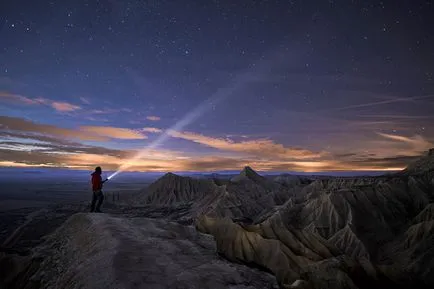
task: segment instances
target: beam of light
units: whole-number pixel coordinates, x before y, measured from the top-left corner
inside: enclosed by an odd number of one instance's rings
[[[178,121],[171,127],[163,132],[157,139],[141,150],[135,156],[128,160],[119,167],[118,170],[111,174],[108,178],[109,180],[129,168],[133,166],[135,162],[139,160],[147,154],[148,150],[153,149],[165,142],[170,136],[171,131],[176,131],[181,130],[196,120],[218,103],[224,100],[233,94],[237,90],[243,87],[247,84],[255,80],[259,79],[257,74],[250,71],[238,74],[233,81],[229,85],[219,89],[209,98],[201,103]]]

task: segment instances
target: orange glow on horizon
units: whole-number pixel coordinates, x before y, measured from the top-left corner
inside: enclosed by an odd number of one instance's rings
[[[256,170],[261,172],[286,171],[305,173],[338,172],[342,172],[355,171],[359,172],[368,171],[399,171],[404,169],[406,167],[382,167],[378,166],[360,167],[349,165],[343,165],[331,166],[326,162],[322,164],[306,164],[306,167],[300,166],[291,168],[288,162],[288,169],[277,169],[273,168],[273,162],[262,164],[252,162],[251,167]],[[172,161],[154,161],[135,162],[135,164],[126,171],[131,172],[166,172],[173,171],[193,172],[232,171],[241,170],[243,166],[249,165],[248,163],[238,166],[222,166],[221,168],[201,169],[197,169],[185,166],[184,160],[180,160],[179,163]],[[120,163],[118,159],[111,157],[106,158],[99,156],[95,156],[92,160],[94,164],[90,165],[87,158],[80,161],[74,161],[74,163],[60,165],[38,164],[28,164],[20,162],[4,161],[0,161],[0,167],[13,167],[22,168],[26,167],[43,168],[62,168],[82,170],[92,170],[97,165],[101,165],[106,170],[116,170]],[[80,159],[79,157],[75,157],[70,160],[76,160]],[[274,165],[283,165],[279,163]]]

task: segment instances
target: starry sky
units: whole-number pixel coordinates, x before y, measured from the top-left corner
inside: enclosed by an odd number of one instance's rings
[[[434,145],[434,4],[430,1],[358,1],[354,0],[250,1],[126,1],[106,0],[46,1],[17,0],[0,2],[0,166],[66,167],[87,170],[97,165],[112,170],[128,163],[127,170],[148,171],[214,171],[239,169],[247,164],[260,171],[333,171],[398,170]]]

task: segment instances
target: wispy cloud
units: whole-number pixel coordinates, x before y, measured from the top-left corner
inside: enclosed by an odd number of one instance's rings
[[[115,108],[117,109],[111,108],[103,108],[99,109],[94,109],[89,111],[90,114],[112,114],[122,112],[126,112],[131,113],[132,111],[132,109],[126,108]]]
[[[52,125],[36,123],[25,119],[5,116],[0,116],[0,130],[5,131],[27,132],[51,135],[63,137],[69,139],[89,140],[96,141],[106,141],[111,138],[118,139],[145,139],[146,135],[136,131],[124,128],[110,127],[85,126],[75,129],[68,129],[59,127]]]
[[[420,136],[409,136],[379,133],[377,138],[371,136],[368,141],[351,148],[350,153],[339,149],[340,154],[322,151],[318,152],[303,148],[285,146],[268,139],[242,139],[235,141],[231,139],[212,137],[190,132],[168,131],[172,137],[187,140],[211,148],[205,155],[194,152],[184,152],[159,149],[149,150],[138,159],[132,159],[138,152],[133,149],[113,149],[104,147],[104,141],[112,139],[125,139],[130,140],[146,138],[146,133],[159,133],[162,129],[150,127],[135,130],[124,128],[104,126],[86,126],[68,129],[46,124],[42,124],[19,118],[0,116],[0,166],[44,166],[78,168],[91,168],[98,164],[104,164],[105,169],[116,169],[126,162],[132,162],[131,170],[148,171],[200,171],[237,170],[246,165],[265,171],[301,171],[305,172],[363,170],[396,170],[401,169],[422,151],[432,146],[431,142]],[[82,140],[100,141],[101,147],[80,144]]]
[[[65,102],[57,102],[55,101],[51,103],[51,105],[56,111],[63,112],[69,112],[78,110],[82,109],[80,108],[82,107],[75,105]]]
[[[313,152],[302,148],[286,147],[281,144],[276,143],[271,140],[267,139],[249,140],[237,142],[230,139],[214,138],[190,132],[180,132],[171,130],[169,133],[172,137],[188,140],[200,144],[225,151],[229,151],[243,153],[260,157],[267,157],[291,159],[297,159],[318,158],[324,156],[325,152]]]
[[[151,121],[157,121],[161,120],[161,118],[157,116],[148,116],[145,118]]]
[[[21,104],[30,105],[39,104],[39,102],[33,99],[17,94],[15,94],[7,92],[1,92],[0,90],[0,100],[10,102]]]
[[[28,105],[46,105],[51,107],[59,112],[70,112],[82,109],[81,107],[67,102],[60,101],[56,101],[45,98],[31,98],[16,94],[5,92],[0,92],[0,100],[12,102],[19,104]]]
[[[152,133],[158,133],[162,132],[162,130],[158,128],[150,127],[146,127],[142,129],[142,131]]]
[[[434,144],[426,140],[423,136],[419,135],[415,135],[411,137],[404,136],[395,134],[389,134],[377,132],[378,135],[388,139],[407,144],[411,147],[408,148],[413,152],[417,154],[419,154],[433,147],[434,147]]]
[[[80,131],[69,129],[62,128],[52,125],[36,123],[25,119],[5,116],[0,116],[0,129],[9,131],[28,132],[45,134],[59,136],[71,139],[89,140],[98,141],[103,141],[108,140],[108,138],[95,135]]]
[[[90,121],[99,122],[108,122],[110,121],[106,118],[96,117],[90,116],[86,116],[83,118]]]
[[[103,126],[81,126],[80,130],[101,136],[106,137],[121,139],[145,139],[148,137],[147,136],[140,132],[131,129],[115,127]]]
[[[118,110],[114,109],[105,108],[103,109],[94,109],[89,111],[90,114],[112,114],[118,112]]]

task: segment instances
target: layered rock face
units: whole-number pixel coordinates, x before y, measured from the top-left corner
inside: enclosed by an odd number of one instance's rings
[[[137,201],[140,203],[150,204],[156,206],[168,206],[183,203],[197,202],[209,196],[214,194],[218,187],[212,181],[205,179],[194,179],[190,177],[182,177],[171,173],[167,173],[162,177],[148,187],[147,193],[140,196]]]
[[[380,177],[338,178],[320,178],[316,180],[307,180],[294,176],[281,176],[271,179],[262,177],[248,167],[229,181],[215,187],[210,195],[202,195],[193,202],[191,214],[199,231],[214,235],[219,252],[231,260],[262,267],[274,273],[282,286],[301,286],[313,288],[371,288],[385,286],[416,286],[429,288],[434,285],[431,273],[434,267],[433,243],[433,212],[434,190],[433,155],[427,154],[399,174]]]
[[[138,203],[152,207],[183,207],[188,206],[190,211],[188,216],[192,219],[194,219],[201,215],[205,215],[215,217],[230,217],[237,220],[253,221],[259,219],[273,211],[277,206],[282,205],[303,186],[301,181],[292,184],[282,183],[271,181],[259,175],[249,167],[246,167],[239,175],[234,177],[229,181],[221,181],[218,185],[214,179],[196,179],[189,177],[184,177],[169,173],[162,177],[154,183],[150,185],[146,191],[138,198]]]

